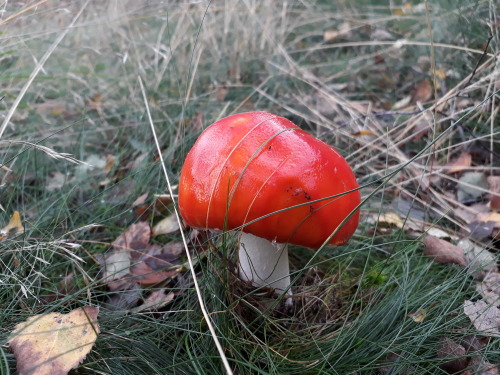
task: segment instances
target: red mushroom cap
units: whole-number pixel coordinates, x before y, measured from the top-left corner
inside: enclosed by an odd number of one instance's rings
[[[353,172],[345,160],[335,149],[304,131],[287,119],[265,112],[251,112],[229,116],[214,123],[202,133],[187,156],[180,176],[179,199],[180,212],[187,225],[194,228],[217,229],[234,229],[263,216],[285,208],[339,194],[357,188],[358,184]],[[270,216],[243,227],[243,231],[279,243],[285,242],[317,249],[360,202],[360,191],[355,191],[342,196],[290,209]],[[339,245],[344,243],[351,237],[358,224],[360,213],[356,212],[328,243]]]

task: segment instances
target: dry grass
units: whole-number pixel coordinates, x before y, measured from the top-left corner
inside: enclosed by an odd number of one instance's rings
[[[358,175],[364,197],[371,197],[363,208],[363,221],[343,264],[353,270],[345,285],[337,281],[346,274],[325,266],[343,256],[326,248],[312,267],[304,270],[298,286],[296,311],[277,310],[273,316],[259,316],[252,307],[260,304],[259,296],[245,293],[245,286],[233,280],[234,293],[225,301],[206,303],[216,328],[234,368],[245,374],[257,370],[241,365],[238,350],[256,357],[266,371],[329,372],[328,357],[340,371],[355,371],[353,349],[363,344],[341,339],[344,330],[368,330],[381,308],[372,297],[373,285],[358,289],[373,265],[369,257],[382,254],[400,265],[390,269],[398,275],[406,274],[418,243],[406,237],[404,229],[388,237],[367,220],[394,210],[403,218],[419,221],[417,236],[433,225],[452,233],[468,230],[468,222],[456,210],[471,210],[468,202],[459,202],[453,193],[459,177],[449,172],[449,162],[465,151],[474,155],[469,169],[491,175],[500,175],[499,89],[500,85],[498,11],[494,1],[462,2],[451,10],[442,2],[386,7],[375,2],[283,2],[271,0],[176,2],[121,0],[80,2],[76,1],[9,1],[2,6],[0,45],[0,118],[0,166],[0,205],[7,213],[18,208],[32,228],[18,245],[29,272],[30,286],[10,261],[2,263],[24,292],[15,298],[37,297],[44,280],[62,271],[56,267],[37,270],[61,255],[65,265],[82,277],[86,298],[94,303],[96,265],[88,266],[79,260],[104,249],[98,246],[82,249],[56,245],[63,234],[80,243],[108,243],[131,222],[130,205],[141,193],[162,193],[167,189],[156,159],[161,150],[166,171],[175,186],[186,151],[203,128],[220,118],[240,111],[265,110],[286,116],[340,150]],[[194,365],[185,371],[210,371],[197,366],[215,366],[212,373],[220,371],[218,360],[192,358],[207,342],[189,335],[195,317],[183,331],[150,323],[151,337],[162,337],[161,329],[182,336],[186,347],[165,349]],[[387,304],[408,310],[447,296],[444,280],[430,297],[415,280],[395,277],[399,286],[414,290],[417,297],[409,303],[391,295],[393,288],[385,285],[380,293],[389,295]],[[96,171],[83,181],[73,178],[80,172],[71,164],[95,156],[113,155],[117,160],[110,178],[114,184],[101,186],[103,171]],[[45,191],[47,175],[60,170],[69,178],[61,191]],[[366,355],[366,372],[372,372],[381,356],[363,348],[357,358]],[[291,336],[294,341],[311,338],[303,352],[286,347]],[[401,338],[414,345],[413,329],[403,323]],[[384,334],[379,352],[384,353],[398,341]],[[219,281],[209,280],[206,287],[209,292],[217,291]],[[414,277],[424,277],[428,266],[421,263]],[[237,329],[223,325],[234,321],[243,332],[239,344]],[[157,134],[160,150],[155,149],[150,121]],[[148,373],[160,373],[169,367],[163,363]],[[436,283],[451,275],[437,270]],[[359,313],[374,308],[373,319]],[[308,262],[298,255],[296,269]],[[340,365],[341,358],[352,361],[352,367]],[[482,245],[493,248],[496,243],[490,238]],[[45,250],[28,256],[39,245]],[[86,227],[97,222],[103,230]],[[426,356],[433,345],[423,345]],[[35,149],[49,156],[38,158]],[[460,283],[455,279],[448,284],[455,287]],[[294,323],[308,321],[307,328]],[[338,348],[338,356],[326,346]],[[96,363],[107,362],[97,355]],[[221,247],[228,255],[234,250]],[[452,318],[442,325],[455,324]]]

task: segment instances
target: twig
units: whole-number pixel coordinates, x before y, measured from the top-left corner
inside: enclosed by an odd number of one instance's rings
[[[483,53],[479,59],[471,74],[469,79],[462,89],[462,90],[468,87],[476,73],[477,70],[486,56],[487,55],[487,51],[489,47],[490,43],[493,38],[493,35],[489,34],[491,35],[489,36],[485,47]],[[460,89],[459,92],[458,91],[457,96],[460,94]]]
[[[185,235],[181,224],[181,229],[180,231],[182,238],[191,272],[193,277],[193,281],[200,307],[215,344],[219,352],[222,361],[228,375],[232,375],[233,373],[223,349],[219,341],[209,315],[206,309],[197,280],[197,279],[192,260],[188,247]],[[145,90],[141,77],[138,75],[138,80],[140,85],[148,117],[157,150],[160,157],[162,167],[172,201],[176,217],[178,222],[181,223],[181,218],[178,211],[169,177],[163,159],[160,145],[157,137],[149,107]]]

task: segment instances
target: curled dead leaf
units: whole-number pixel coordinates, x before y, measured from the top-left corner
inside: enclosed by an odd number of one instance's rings
[[[443,360],[449,359],[440,365],[440,369],[441,368],[448,373],[452,374],[461,372],[467,368],[470,359],[466,355],[466,349],[461,345],[455,342],[451,339],[447,337],[443,337],[439,339],[437,357]]]
[[[162,289],[151,292],[149,296],[145,300],[144,298],[144,303],[136,307],[131,310],[133,312],[140,312],[145,311],[158,310],[166,305],[172,301],[175,295],[172,291],[167,294],[165,289]]]
[[[432,98],[433,92],[433,88],[431,83],[430,80],[426,79],[417,84],[413,92],[412,99],[413,102],[426,102]]]
[[[445,263],[452,263],[457,264],[463,267],[467,264],[465,259],[464,252],[461,248],[450,243],[444,240],[429,235],[424,238],[424,254],[429,257],[433,258],[436,262]]]
[[[13,235],[16,236],[21,234],[24,233],[24,226],[22,225],[20,213],[18,211],[14,211],[14,212],[9,221],[9,222],[4,228],[0,229],[0,240],[2,240],[8,237]]]
[[[451,174],[460,172],[470,167],[472,162],[472,157],[470,153],[466,152],[462,152],[458,157],[451,162],[447,164],[447,169],[446,173]]]

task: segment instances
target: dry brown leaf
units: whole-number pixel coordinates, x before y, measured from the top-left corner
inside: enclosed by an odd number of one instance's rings
[[[24,233],[24,227],[22,224],[20,214],[18,211],[14,211],[14,212],[9,221],[9,222],[4,228],[0,229],[0,240],[7,238],[12,235],[16,236],[20,234]]]
[[[491,304],[500,304],[500,273],[496,272],[493,272],[486,275],[482,281],[476,284],[476,289],[481,295],[485,301]]]
[[[427,102],[432,97],[433,93],[433,88],[431,83],[430,80],[426,79],[417,84],[413,92],[412,99],[413,102]]]
[[[472,322],[476,329],[492,336],[500,337],[499,326],[500,328],[500,309],[494,304],[490,304],[482,300],[475,302],[466,299],[463,306],[464,312]]]
[[[141,250],[147,248],[151,237],[151,232],[149,224],[145,222],[140,222],[133,224],[124,232],[112,242],[112,245],[115,250]]]
[[[148,196],[148,193],[145,193],[140,196],[132,203],[132,207],[134,207],[139,206],[144,204]]]
[[[489,205],[490,209],[500,211],[500,176],[488,176],[487,179],[489,186],[489,191],[491,192]]]
[[[176,276],[182,271],[183,266],[178,264],[178,258],[184,251],[184,245],[180,242],[171,242],[162,247],[152,245],[147,250],[141,251],[132,251],[132,259],[133,265],[130,270],[131,273],[136,281],[142,284],[154,284]]]
[[[103,104],[103,94],[99,93],[93,95],[87,103],[88,107],[93,110],[99,111],[102,110]]]
[[[448,359],[450,360],[438,366],[448,373],[457,373],[462,371],[466,369],[468,365],[469,359],[466,355],[466,351],[464,347],[447,337],[440,337],[438,347],[437,357],[441,359]]]
[[[437,262],[444,263],[453,263],[465,267],[466,263],[464,252],[462,249],[446,241],[437,238],[433,236],[428,235],[424,240],[424,254],[432,258]]]
[[[129,274],[130,270],[131,262],[130,255],[130,251],[122,250],[113,250],[105,255],[101,263],[102,268],[103,272],[103,283],[109,283],[115,280],[121,279]]]
[[[470,167],[472,162],[472,157],[470,153],[466,152],[462,152],[458,157],[449,163],[447,165],[448,171],[447,169],[446,173],[451,174],[460,172]]]
[[[217,102],[222,103],[226,97],[229,91],[228,87],[225,85],[219,85],[221,86],[217,86],[215,90],[215,98]]]
[[[93,346],[99,333],[97,318],[99,311],[97,307],[88,306],[76,309],[67,314],[55,313],[33,316],[16,326],[8,341],[16,357],[18,373],[24,375],[65,375],[83,361]]]
[[[165,289],[163,289],[154,291],[145,299],[143,304],[131,310],[133,312],[139,312],[151,310],[157,310],[163,307],[173,300],[175,293],[171,292],[167,294]]]
[[[178,231],[180,228],[179,223],[175,214],[171,214],[163,219],[154,226],[152,230],[152,235],[153,237],[164,234],[169,234]]]
[[[500,212],[491,212],[487,213],[479,213],[476,218],[480,221],[485,222],[494,222],[494,228],[500,228]]]

